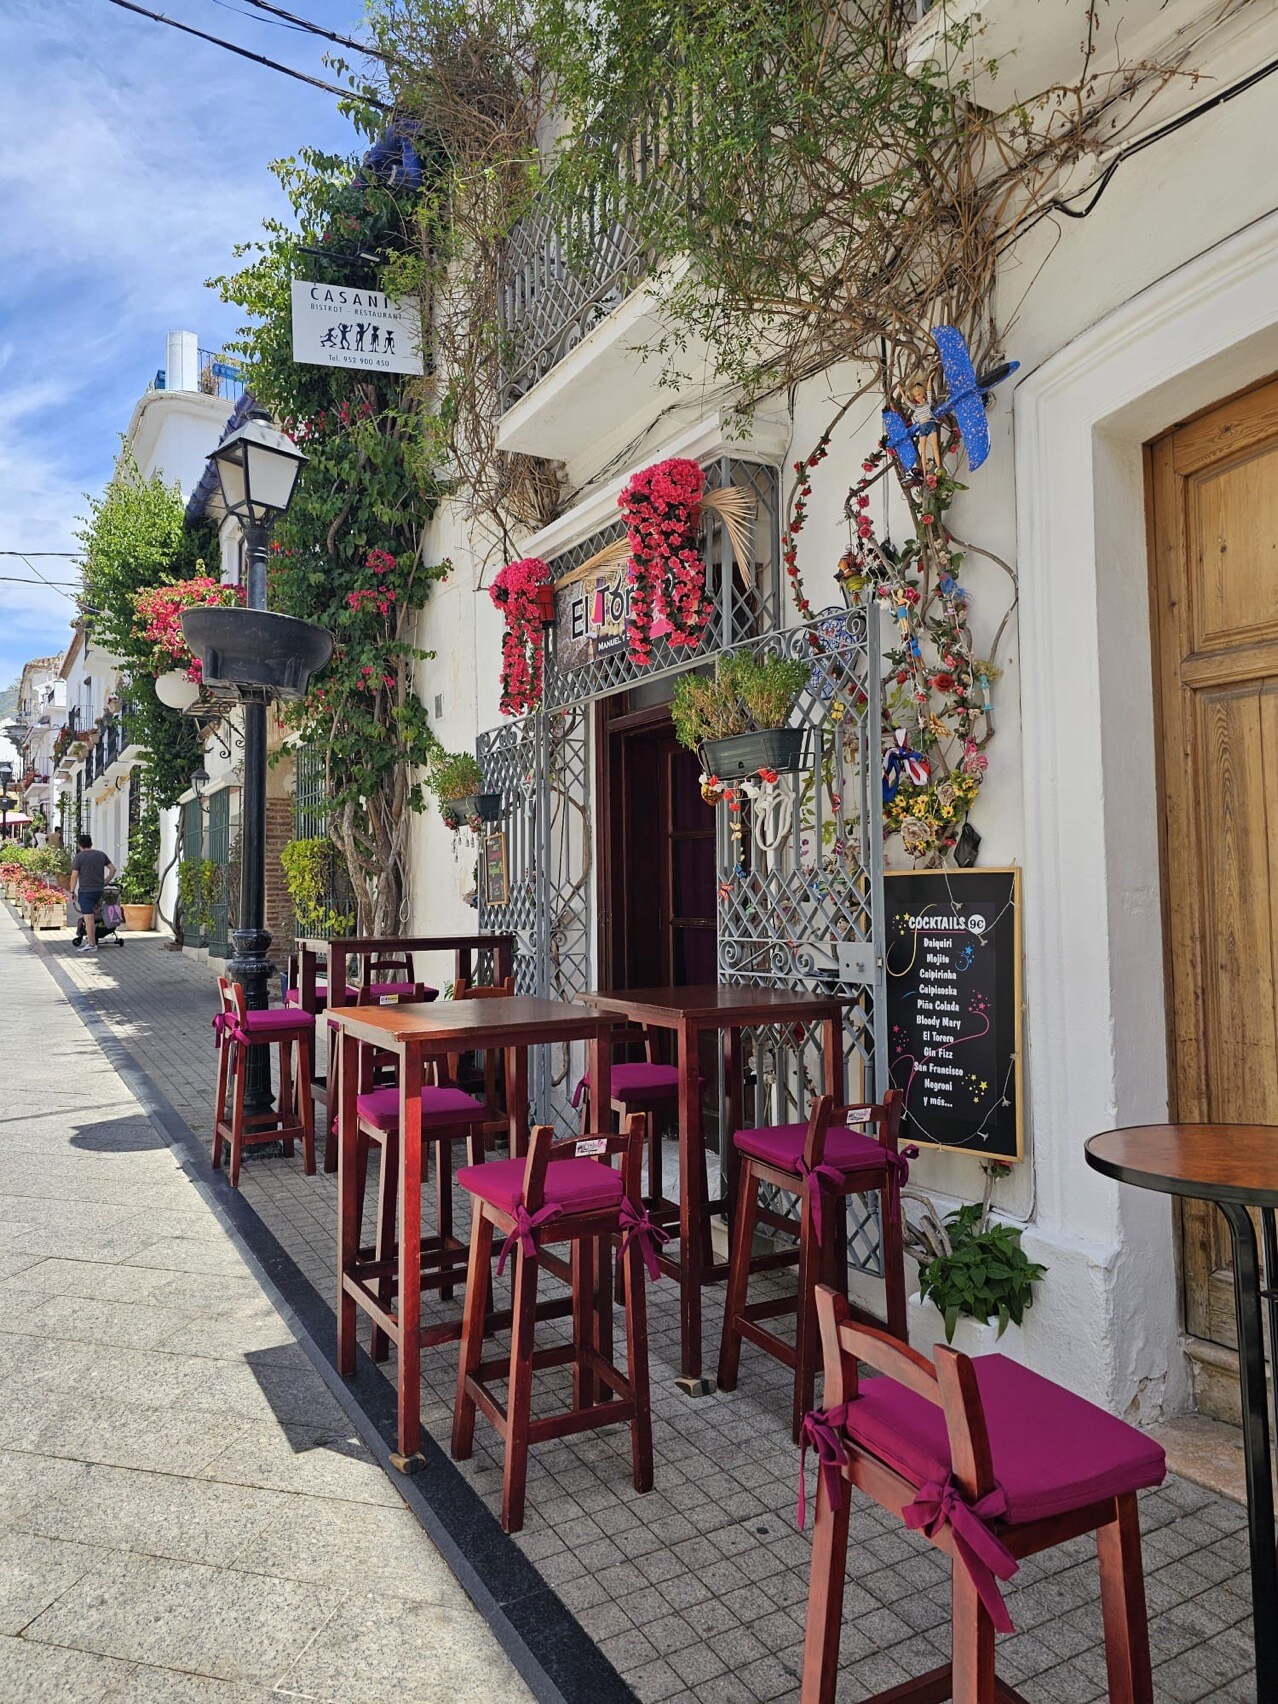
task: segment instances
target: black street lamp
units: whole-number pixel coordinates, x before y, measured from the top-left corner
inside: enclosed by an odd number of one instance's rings
[[[267,609],[267,547],[271,526],[288,508],[305,457],[262,409],[254,409],[243,425],[212,453],[225,509],[241,523],[247,551],[246,609],[191,611],[187,615],[225,616],[242,618]],[[235,956],[228,962],[228,973],[243,986],[248,1010],[267,1009],[273,968],[267,956],[272,937],[264,926],[266,790],[266,703],[274,694],[265,685],[247,686],[233,678],[242,688],[244,723],[243,802],[239,926],[233,933]],[[269,1048],[250,1049],[245,1086],[245,1106],[248,1113],[264,1113],[272,1107]],[[205,653],[205,682],[228,678],[215,656]],[[193,621],[187,637],[195,651],[203,649],[197,642],[199,623]]]

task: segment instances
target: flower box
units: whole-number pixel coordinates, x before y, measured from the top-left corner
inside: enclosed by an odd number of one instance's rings
[[[327,664],[333,651],[333,637],[327,629],[297,618],[255,609],[203,606],[186,610],[181,619],[186,640],[201,664],[204,685],[235,688],[244,700],[299,701],[307,695],[311,676]]]
[[[703,745],[703,756],[708,773],[722,780],[745,777],[764,770],[782,773],[799,771],[803,764],[806,731],[801,728],[785,728],[742,733],[717,740],[706,740]]]
[[[499,792],[486,792],[459,797],[448,802],[448,807],[453,811],[465,822],[476,818],[487,823],[493,823],[501,819],[504,796]]]

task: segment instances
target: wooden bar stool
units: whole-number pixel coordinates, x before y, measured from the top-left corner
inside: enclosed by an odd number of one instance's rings
[[[302,1141],[305,1174],[315,1174],[313,1106],[310,1083],[315,1021],[313,1015],[290,1008],[247,1012],[242,986],[222,976],[218,980],[221,1008],[213,1020],[218,1045],[218,1068],[211,1164],[216,1170],[221,1164],[223,1142],[230,1143],[228,1176],[232,1187],[238,1187],[242,1152],[245,1147],[282,1140],[286,1156],[292,1157],[296,1137]],[[279,1093],[277,1106],[264,1114],[246,1115],[244,1107],[248,1050],[253,1044],[279,1047]],[[230,1118],[227,1114],[228,1098],[231,1102]]]
[[[899,1192],[917,1147],[897,1153],[902,1101],[900,1090],[889,1090],[883,1103],[836,1108],[831,1096],[818,1096],[807,1123],[737,1131],[733,1138],[740,1165],[718,1372],[718,1387],[729,1392],[736,1388],[743,1337],[795,1370],[791,1429],[797,1443],[802,1417],[812,1407],[819,1350],[814,1297],[822,1280],[847,1294],[845,1196],[878,1190],[882,1194],[881,1244],[886,1292],[886,1324],[891,1335],[907,1341],[906,1299]],[[798,1266],[797,1293],[753,1302],[747,1300],[750,1275]],[[798,1246],[757,1255],[752,1250],[758,1223],[795,1235]],[[761,1206],[758,1195],[764,1185],[799,1197],[798,1219]],[[795,1314],[796,1330],[793,1344],[764,1328],[762,1321]],[[875,1136],[851,1129],[851,1125],[872,1126]]]
[[[611,1111],[620,1122],[637,1113],[647,1116],[647,1188],[643,1199],[654,1221],[663,1228],[679,1226],[680,1203],[664,1196],[663,1139],[668,1129],[677,1136],[680,1067],[656,1059],[657,1043],[652,1027],[640,1025],[637,1030],[614,1032],[614,1046],[642,1046],[643,1059],[614,1062],[611,1067]],[[578,1080],[571,1103],[580,1111],[580,1129],[584,1135],[596,1121],[591,1099],[589,1071]],[[659,1258],[660,1270],[677,1275],[677,1261],[662,1254]],[[708,1179],[704,1148],[701,1153],[702,1199],[708,1198]],[[698,1092],[704,1085],[698,1076]],[[710,1253],[707,1229],[707,1259]]]
[[[995,1677],[995,1632],[1013,1630],[997,1582],[1014,1576],[1021,1559],[1095,1530],[1111,1704],[1152,1704],[1153,1695],[1136,1492],[1164,1481],[1164,1450],[1147,1435],[1000,1354],[970,1357],[938,1344],[933,1362],[881,1332],[851,1323],[848,1301],[823,1285],[816,1296],[824,1358],[824,1409],[804,1420],[803,1445],[818,1453],[818,1490],[800,1704],[835,1704],[851,1485],[894,1514],[952,1558],[952,1662],[876,1696],[865,1704],[996,1704],[1026,1704],[1019,1693]],[[886,1375],[858,1384],[859,1361]]]
[[[655,1244],[663,1235],[640,1206],[638,1193],[645,1131],[643,1115],[633,1115],[624,1132],[556,1142],[549,1125],[533,1130],[527,1157],[463,1168],[457,1176],[473,1200],[470,1252],[452,1440],[452,1457],[461,1460],[471,1456],[477,1408],[493,1423],[505,1443],[501,1524],[509,1533],[522,1529],[529,1450],[530,1445],[606,1425],[629,1423],[635,1490],[646,1493],[653,1484],[653,1453],[648,1378],[644,1265],[655,1275]],[[542,1251],[548,1244],[571,1242],[573,1342],[552,1348],[534,1348],[538,1274]],[[495,1232],[504,1236],[498,1268],[515,1252],[514,1302],[509,1355],[484,1362],[483,1351],[491,1287],[490,1263]],[[567,1411],[531,1419],[533,1371],[567,1365],[573,1368],[573,1398]],[[611,1360],[613,1238],[620,1235],[628,1367],[624,1376]],[[502,1407],[487,1386],[505,1379],[507,1402]],[[609,1162],[613,1154],[620,1155],[620,1171]]]
[[[370,952],[362,957],[357,1004],[377,1004],[392,1001],[411,1003],[431,1002],[438,997],[439,990],[415,978],[412,954],[407,952]]]

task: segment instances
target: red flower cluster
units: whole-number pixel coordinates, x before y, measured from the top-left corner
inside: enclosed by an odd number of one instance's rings
[[[639,665],[650,662],[653,619],[667,620],[672,630],[669,641],[672,646],[697,644],[712,610],[705,591],[705,567],[696,539],[705,475],[697,463],[683,458],[672,458],[636,473],[617,499],[626,524],[630,548],[628,633],[630,658]]]
[[[185,667],[189,679],[198,683],[202,677],[202,664],[189,650],[181,626],[181,615],[187,609],[199,606],[227,606],[245,603],[244,587],[223,583],[207,574],[142,591],[135,596],[135,607],[143,629],[143,636],[155,646],[155,665],[157,674],[174,667]]]
[[[782,561],[796,607],[804,622],[812,618],[812,606],[804,591],[798,567],[796,538],[807,522],[807,500],[811,494],[811,475],[828,454],[831,433],[825,431],[809,455],[793,464],[796,486],[788,525],[781,538]],[[814,649],[820,649],[820,641],[811,633],[808,644]]]
[[[491,601],[503,612],[505,624],[502,645],[500,710],[504,715],[516,715],[534,708],[541,701],[543,677],[542,626],[537,589],[554,583],[548,565],[541,558],[526,558],[507,564],[496,576],[490,590]]]

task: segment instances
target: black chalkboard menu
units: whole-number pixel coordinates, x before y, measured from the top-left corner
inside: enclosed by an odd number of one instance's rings
[[[889,873],[885,877],[887,1018],[890,1083],[906,1095],[901,1141],[924,1143],[1007,1162],[1021,1158],[1021,1084],[1020,871],[1014,867]]]

